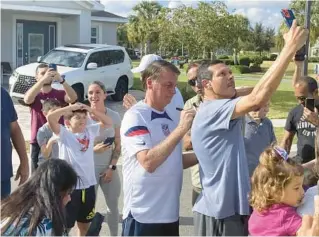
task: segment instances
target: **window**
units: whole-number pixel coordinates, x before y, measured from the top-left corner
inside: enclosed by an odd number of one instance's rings
[[[92,27],[91,30],[91,43],[95,44],[98,43],[99,32],[98,31],[98,27]]]
[[[104,51],[104,55],[103,55],[105,63],[105,65],[112,65],[122,63],[124,60],[125,55],[123,51],[121,50],[107,50],[109,51]]]
[[[91,63],[92,62],[97,64],[97,67],[101,67],[106,65],[105,64],[103,61],[103,52],[94,52],[96,53],[92,53],[89,58],[87,62],[87,64]]]

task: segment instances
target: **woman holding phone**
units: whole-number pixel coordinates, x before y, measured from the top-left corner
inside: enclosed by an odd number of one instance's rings
[[[119,218],[118,201],[120,194],[121,187],[119,175],[116,167],[121,150],[120,131],[121,118],[118,113],[106,107],[105,106],[104,102],[107,96],[106,90],[104,84],[99,81],[93,81],[88,88],[88,98],[91,107],[101,112],[107,113],[113,119],[113,126],[114,127],[100,130],[100,135],[95,139],[94,154],[95,170],[97,182],[96,189],[96,193],[99,185],[104,195],[107,206],[108,212],[107,220],[111,236],[118,236],[118,222]],[[91,116],[93,124],[95,122],[95,118]]]

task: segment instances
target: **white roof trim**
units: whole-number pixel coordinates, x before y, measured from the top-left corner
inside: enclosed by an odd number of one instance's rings
[[[81,14],[81,10],[76,10],[61,8],[44,7],[36,6],[21,5],[7,4],[1,3],[3,4],[0,4],[1,9],[8,10],[26,11],[33,12],[53,13],[62,14],[75,15],[79,15]]]
[[[107,22],[120,23],[128,23],[128,20],[124,18],[125,19],[120,18],[106,17],[100,17],[92,16],[91,19],[93,21]]]

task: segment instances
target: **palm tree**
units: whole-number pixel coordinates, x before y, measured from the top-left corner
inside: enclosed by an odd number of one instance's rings
[[[129,18],[128,33],[128,37],[130,41],[141,43],[144,47],[144,52],[146,55],[149,51],[150,43],[158,38],[154,35],[156,35],[158,31],[158,27],[156,23],[157,22],[157,18],[161,9],[161,5],[156,2],[143,1],[136,5],[133,9],[133,14]]]

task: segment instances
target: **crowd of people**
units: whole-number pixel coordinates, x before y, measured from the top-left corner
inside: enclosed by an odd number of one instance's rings
[[[194,236],[245,236],[249,235],[270,236],[294,235],[301,236],[319,236],[319,199],[317,195],[316,152],[316,128],[319,124],[318,111],[305,108],[304,103],[307,98],[318,98],[318,82],[310,77],[301,77],[300,63],[296,61],[296,70],[292,81],[299,105],[290,112],[285,127],[286,132],[282,143],[276,142],[273,126],[267,116],[271,96],[276,91],[288,66],[296,51],[304,45],[309,32],[295,23],[285,37],[285,45],[280,55],[255,87],[236,87],[231,69],[221,61],[203,61],[191,63],[186,71],[188,83],[197,95],[184,102],[176,83],[181,72],[172,64],[155,55],[147,55],[143,57],[139,66],[131,71],[140,73],[145,95],[144,100],[138,101],[130,94],[125,95],[123,105],[127,110],[122,120],[117,112],[105,107],[106,89],[102,82],[96,81],[89,85],[87,93],[89,104],[76,103],[77,97],[75,92],[58,72],[51,69],[45,64],[39,64],[36,73],[37,83],[26,93],[24,100],[31,110],[31,158],[32,174],[29,179],[28,161],[24,141],[13,104],[7,92],[2,87],[1,94],[2,116],[1,163],[1,235],[67,235],[76,224],[79,236],[85,236],[95,215],[96,194],[99,186],[103,193],[108,210],[107,222],[112,236],[118,235],[119,210],[118,205],[121,187],[117,166],[118,158],[122,155],[123,187],[124,201],[122,231],[122,236],[178,236],[180,199],[183,177],[183,169],[191,168],[194,224]],[[20,179],[20,186],[11,194],[10,179],[12,175],[11,140],[21,160],[16,176]],[[292,158],[288,156],[295,133],[298,137],[297,156]],[[52,80],[59,81],[65,90],[56,90],[51,87]]]

